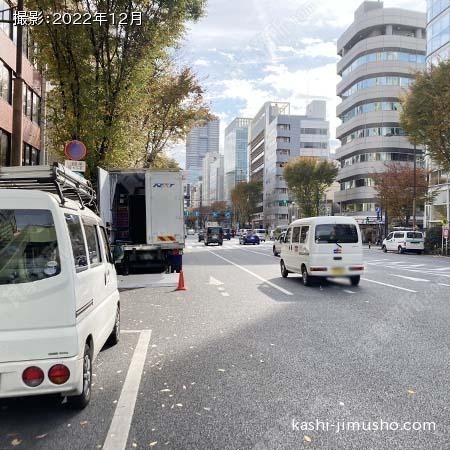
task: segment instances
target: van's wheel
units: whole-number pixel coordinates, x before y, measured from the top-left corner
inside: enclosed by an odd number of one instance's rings
[[[311,278],[308,273],[305,265],[303,265],[301,270],[302,276],[302,281],[304,286],[310,286],[311,284]]]
[[[360,280],[360,275],[355,275],[357,276],[352,276],[350,277],[350,281],[352,286],[357,286],[359,284]]]
[[[67,402],[69,406],[75,409],[83,409],[89,404],[91,397],[92,371],[92,357],[91,350],[88,344],[86,342],[85,346],[83,360],[83,390],[80,395],[72,396],[67,396]]]
[[[108,339],[108,344],[113,345],[115,345],[119,342],[120,338],[120,305],[117,305],[116,315],[115,319],[115,323],[112,331]]]
[[[286,268],[283,260],[281,260],[280,263],[281,274],[283,278],[287,278],[289,273]]]
[[[421,249],[420,251],[419,249],[417,252],[418,255],[421,255],[422,253]]]
[[[385,254],[387,251],[387,249],[385,245],[382,246],[382,250]]]
[[[404,251],[402,247],[400,245],[397,250],[398,254],[402,254]]]

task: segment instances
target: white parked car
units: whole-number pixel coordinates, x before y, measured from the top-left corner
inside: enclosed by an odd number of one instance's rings
[[[305,286],[310,285],[313,279],[317,277],[348,277],[354,286],[358,285],[364,270],[362,241],[359,226],[352,217],[325,216],[299,219],[290,224],[281,246],[281,258],[280,262],[281,274],[285,278],[292,272],[301,274]]]
[[[264,241],[265,243],[266,237],[266,230],[264,229],[256,229],[252,231],[255,234],[259,237],[260,241]]]
[[[77,408],[84,408],[91,399],[92,363],[107,340],[114,344],[118,342],[120,335],[120,304],[113,258],[110,249],[106,230],[100,218],[87,208],[74,201],[41,190],[15,189],[0,189],[0,343],[0,398],[60,393],[68,398],[68,403]]]
[[[410,252],[414,252],[420,255],[424,250],[424,237],[422,232],[407,230],[403,230],[399,231],[394,231],[388,234],[388,236],[383,240],[382,245],[382,250],[385,252],[390,251],[394,251],[400,253]]]
[[[187,235],[195,235],[195,230],[193,229],[189,229],[188,228]]]

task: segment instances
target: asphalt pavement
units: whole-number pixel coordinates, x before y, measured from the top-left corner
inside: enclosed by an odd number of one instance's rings
[[[92,402],[83,412],[73,412],[57,397],[44,397],[0,400],[0,449],[146,449],[201,450],[388,449],[450,449],[449,398],[448,387],[450,370],[448,320],[450,316],[450,259],[423,255],[383,253],[377,248],[365,249],[366,272],[359,286],[354,288],[347,280],[324,281],[307,288],[302,285],[300,276],[292,274],[285,280],[280,275],[279,258],[273,256],[271,241],[255,246],[239,246],[236,238],[225,242],[223,246],[205,246],[189,235],[184,261],[185,291],[174,291],[174,279],[158,278],[154,284],[150,275],[136,275],[127,289],[121,292],[123,338],[118,346],[104,349],[96,360]],[[122,411],[129,411],[129,421],[123,419]]]

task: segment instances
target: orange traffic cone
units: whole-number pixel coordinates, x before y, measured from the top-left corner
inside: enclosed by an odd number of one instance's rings
[[[183,270],[180,270],[179,277],[178,285],[176,291],[182,291],[187,290],[187,289],[184,284],[184,277]]]

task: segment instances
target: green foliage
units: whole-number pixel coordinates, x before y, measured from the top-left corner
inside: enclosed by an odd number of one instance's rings
[[[204,0],[117,0],[113,2],[102,0],[26,0],[25,5],[28,10],[42,11],[44,17],[51,12],[104,13],[110,20],[106,22],[93,21],[83,25],[64,25],[44,24],[31,30],[38,49],[37,60],[52,88],[48,96],[48,110],[50,150],[61,157],[65,142],[71,139],[81,139],[88,147],[87,164],[92,171],[97,165],[105,167],[130,167],[142,160],[142,165],[151,165],[164,146],[158,141],[153,149],[149,128],[141,116],[147,107],[153,111],[164,108],[168,103],[177,105],[176,112],[184,113],[184,105],[200,108],[201,92],[194,77],[187,70],[176,71],[168,55],[169,49],[175,47],[184,34],[186,21],[196,20],[204,13]],[[173,133],[175,141],[187,127],[174,127],[172,118],[162,141]],[[170,100],[147,93],[149,83],[156,93],[168,88],[171,92]],[[131,12],[140,13],[142,24],[131,21]],[[118,19],[123,12],[129,15],[122,25],[119,20],[112,21],[113,14]],[[153,154],[148,162],[143,155],[149,147]],[[194,104],[188,103],[191,92],[195,98]],[[155,115],[150,114],[147,123],[153,122]]]
[[[424,243],[426,251],[432,253],[437,253],[441,249],[442,243],[442,226],[435,226],[427,229],[425,239],[425,243]]]
[[[401,124],[405,131],[410,137],[411,142],[427,145],[427,149],[433,160],[442,165],[445,169],[450,170],[450,123],[449,119],[450,103],[450,60],[441,62],[425,71],[417,74],[415,81],[410,87],[409,93],[402,102]]]
[[[300,157],[291,161],[285,166],[284,173],[284,178],[300,209],[302,217],[311,217],[319,215],[320,205],[326,190],[336,179],[338,172],[337,166],[331,162],[311,157]]]
[[[252,216],[258,210],[258,204],[262,202],[262,191],[263,189],[262,182],[240,182],[235,186],[231,192],[231,199],[235,212],[237,221],[242,225],[245,224],[251,224]]]

